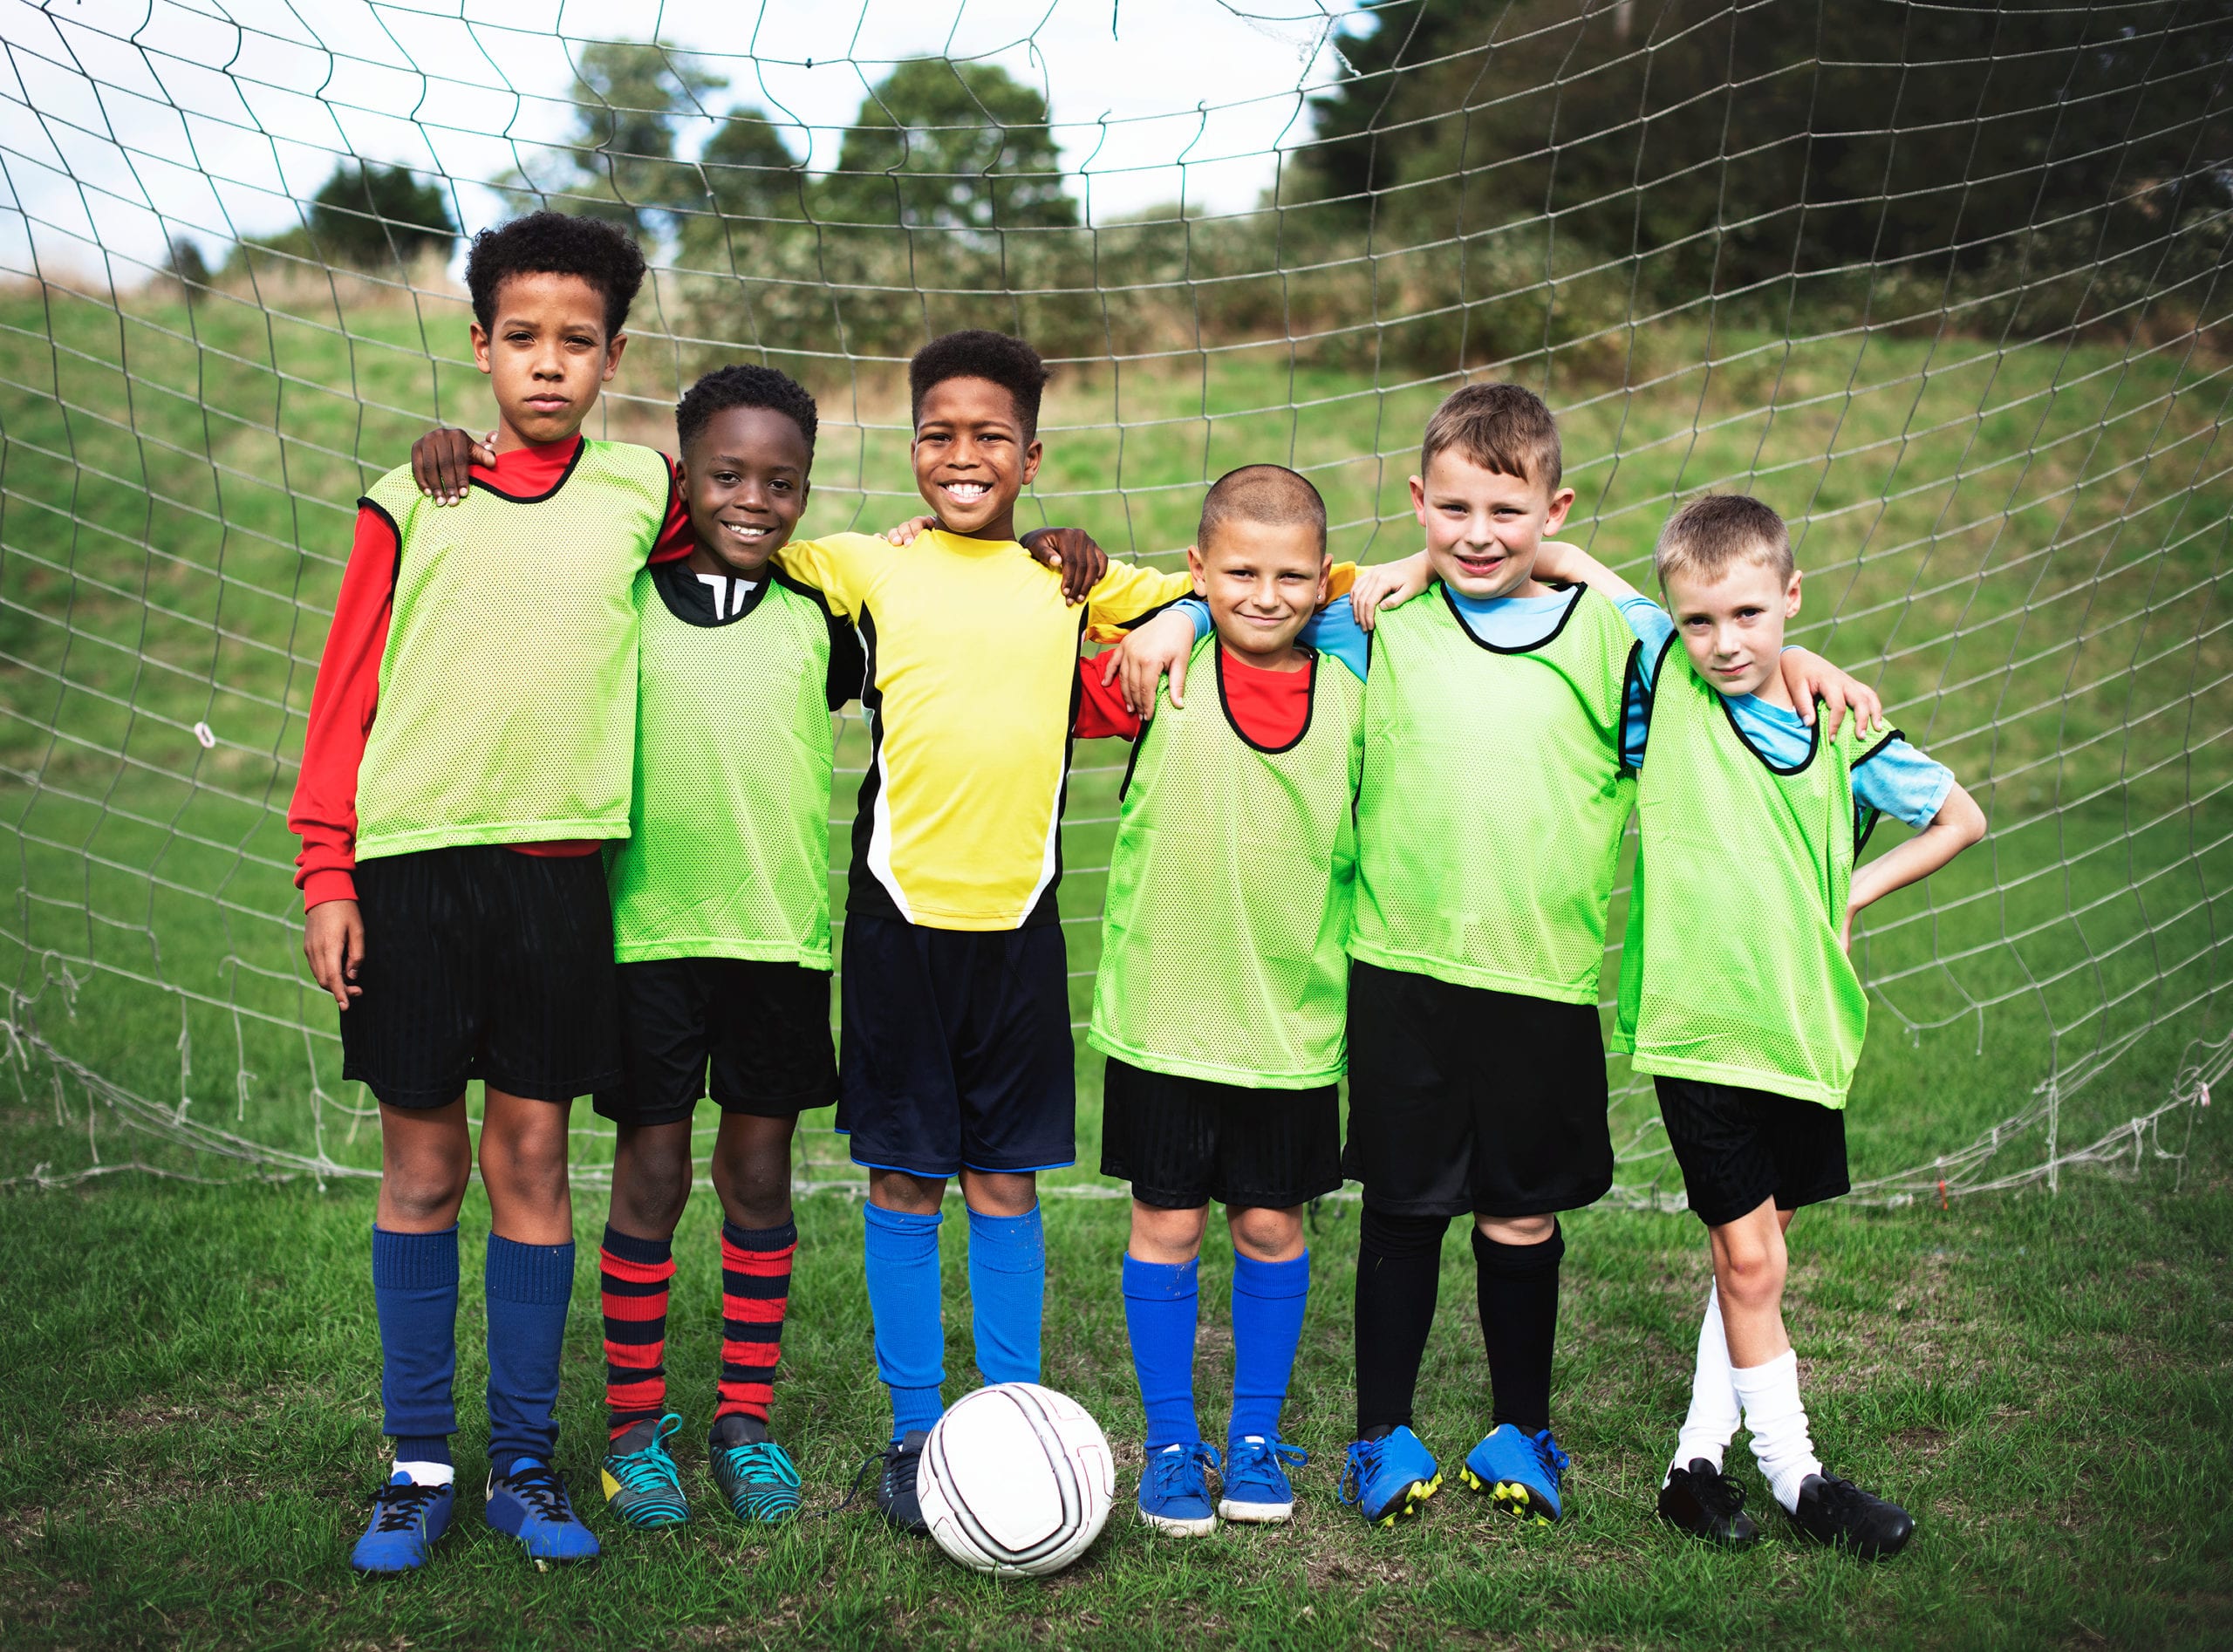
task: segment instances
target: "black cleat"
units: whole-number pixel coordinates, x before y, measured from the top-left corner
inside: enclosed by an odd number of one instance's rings
[[[1693,1458],[1687,1468],[1674,1468],[1658,1496],[1658,1513],[1663,1521],[1692,1536],[1724,1546],[1743,1547],[1759,1541],[1762,1531],[1743,1508],[1744,1489],[1716,1468],[1709,1459]]]
[[[1904,1546],[1915,1531],[1914,1519],[1903,1509],[1841,1478],[1827,1473],[1807,1476],[1801,1485],[1797,1507],[1791,1518],[1801,1535],[1813,1541],[1842,1547],[1858,1558],[1867,1560],[1890,1558]]]
[[[880,1455],[881,1466],[873,1492],[876,1506],[889,1522],[900,1530],[917,1535],[927,1535],[929,1529],[921,1512],[916,1481],[928,1433],[918,1430],[905,1434],[901,1440],[888,1446]]]

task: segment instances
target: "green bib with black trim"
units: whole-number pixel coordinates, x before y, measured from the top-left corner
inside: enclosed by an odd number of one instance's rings
[[[1641,846],[1621,967],[1618,1023],[1610,1047],[1631,1052],[1634,1070],[1786,1095],[1834,1109],[1843,1107],[1866,1034],[1868,997],[1840,941],[1855,852],[1853,720],[1826,742],[1818,720],[1808,760],[1787,772],[1772,766],[1743,739],[1720,693],[1697,676],[1678,639],[1670,642],[1657,673],[1637,813]]]
[[[1439,582],[1421,597],[1381,613],[1375,635],[1365,710],[1365,762],[1358,806],[1359,870],[1352,957],[1375,965],[1469,986],[1566,1002],[1595,1003],[1620,848],[1634,793],[1634,778],[1621,764],[1622,702],[1639,645],[1614,602],[1576,584],[1564,618],[1551,636],[1530,648],[1508,650],[1477,639]]]
[[[823,971],[831,968],[828,841],[834,736],[825,691],[830,650],[826,612],[812,597],[772,578],[752,595],[753,606],[737,618],[709,625],[693,623],[672,610],[648,569],[638,574],[635,597],[642,617],[637,751],[628,837],[614,850],[609,870],[617,959],[624,962],[693,956],[790,962]]]
[[[1289,747],[1267,751],[1242,734],[1226,704],[1223,651],[1214,634],[1197,642],[1188,679],[1198,686],[1185,708],[1164,702],[1139,735],[1125,784],[1111,862],[1089,1040],[1097,1050],[1147,1070],[1252,1089],[1301,1089],[1335,1082],[1345,1073],[1349,932],[1356,857],[1353,807],[1362,761],[1363,685],[1332,655],[1314,656],[1306,727]]]
[[[631,591],[665,522],[673,485],[666,461],[652,448],[585,440],[564,477],[545,495],[517,501],[476,482],[461,504],[438,508],[420,494],[406,466],[386,474],[365,498],[394,523],[399,556],[375,715],[359,770],[355,855],[359,861],[449,846],[620,837],[626,835],[636,718],[637,615]]]

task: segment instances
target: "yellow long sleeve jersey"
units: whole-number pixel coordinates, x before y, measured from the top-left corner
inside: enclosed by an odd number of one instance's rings
[[[868,659],[862,701],[869,715],[873,752],[858,795],[847,910],[947,930],[1001,931],[1054,921],[1061,868],[1060,817],[1070,755],[1070,727],[1081,638],[1088,625],[1127,625],[1191,593],[1189,576],[1114,563],[1079,607],[1065,605],[1060,573],[1040,563],[1014,542],[978,540],[931,530],[904,549],[861,534],[791,543],[777,554],[785,572],[822,591],[832,612],[857,626]]]

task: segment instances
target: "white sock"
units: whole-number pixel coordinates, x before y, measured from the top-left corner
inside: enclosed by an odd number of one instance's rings
[[[1706,1458],[1718,1470],[1722,1468],[1726,1450],[1740,1424],[1740,1409],[1716,1287],[1711,1282],[1698,1341],[1689,1411],[1680,1432],[1671,1468],[1686,1468],[1693,1458]]]
[[[414,1485],[440,1486],[453,1484],[455,1474],[454,1464],[398,1459],[392,1464],[391,1481],[395,1474],[403,1474]]]
[[[1806,1476],[1823,1471],[1811,1442],[1805,1408],[1799,1396],[1795,1349],[1762,1366],[1731,1369],[1732,1382],[1742,1404],[1744,1423],[1752,1432],[1752,1450],[1778,1502],[1788,1512],[1795,1512],[1800,1485]]]

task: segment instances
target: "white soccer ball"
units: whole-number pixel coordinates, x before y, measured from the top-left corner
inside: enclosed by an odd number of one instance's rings
[[[928,1434],[917,1480],[921,1511],[934,1539],[948,1556],[966,1567],[1006,1577],[1041,1576],[1058,1572],[1084,1553],[1103,1528],[1114,1492],[1113,1461],[1104,1433],[1086,1410],[1068,1397],[1036,1384],[1017,1382],[986,1387],[961,1397]]]

